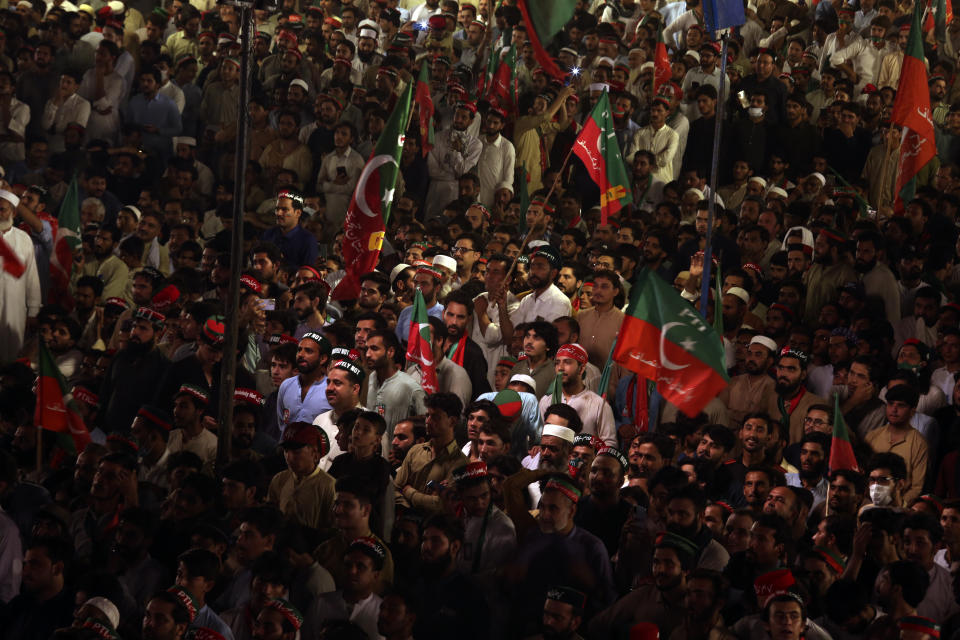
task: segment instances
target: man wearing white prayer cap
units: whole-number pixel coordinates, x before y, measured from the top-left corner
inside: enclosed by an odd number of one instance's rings
[[[19,197],[9,191],[0,190],[0,253],[0,364],[12,362],[22,349],[28,316],[34,319],[42,304],[39,276],[35,256],[33,242],[27,233],[13,226],[16,209],[19,204]]]
[[[731,378],[730,384],[721,392],[719,398],[728,408],[729,422],[727,426],[733,429],[739,429],[745,416],[750,413],[764,410],[767,396],[774,392],[775,380],[767,373],[774,364],[777,345],[771,338],[761,335],[753,337],[746,349],[744,365],[744,373]],[[731,291],[737,287],[732,287],[727,293]]]

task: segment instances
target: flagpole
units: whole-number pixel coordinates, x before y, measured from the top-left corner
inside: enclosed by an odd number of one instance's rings
[[[701,288],[701,314],[705,320],[707,315],[710,286],[710,273],[712,265],[712,241],[718,176],[719,154],[722,130],[723,115],[725,102],[724,97],[724,88],[727,80],[726,73],[728,42],[728,34],[721,35],[720,74],[718,94],[719,98],[715,115],[714,135],[711,162],[710,189],[710,197],[708,201],[708,215]],[[721,304],[719,300],[715,300],[715,305]]]
[[[38,476],[42,473],[43,464],[42,443],[43,426],[38,424],[36,427],[37,432],[36,441],[36,469]],[[38,398],[38,402],[42,402],[42,398]]]

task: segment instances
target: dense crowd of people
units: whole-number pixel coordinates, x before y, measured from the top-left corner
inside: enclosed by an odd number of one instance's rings
[[[708,32],[699,0],[527,1],[569,20],[549,41],[524,3],[444,0],[282,0],[277,9],[255,8],[252,42],[242,42],[239,9],[214,2],[20,0],[0,17],[0,635],[11,640],[427,640],[445,638],[734,640],[939,640],[960,634],[960,273],[957,211],[960,206],[960,22],[950,22],[950,1],[929,3],[920,33],[937,151],[899,202],[900,129],[891,119],[915,8],[893,0],[748,1],[745,22],[722,37]],[[730,384],[692,417],[611,356],[639,277],[661,278],[715,326]],[[355,265],[344,259],[344,229],[356,185],[395,107],[426,64],[435,135],[420,127],[421,92],[409,121],[377,269],[357,275],[356,300],[331,295]],[[591,110],[606,94],[626,174],[631,204],[608,216],[590,171],[570,151]],[[250,123],[243,189],[234,184],[238,123]],[[250,50],[252,98],[243,105],[238,80],[245,46]],[[243,253],[230,252],[237,200],[243,213]],[[241,270],[239,309],[227,308],[232,269]],[[236,362],[235,387],[222,389],[224,362]],[[722,120],[719,163],[712,156],[719,107]],[[237,352],[227,352],[227,325],[238,326]],[[406,356],[415,340],[428,340],[416,358]]]

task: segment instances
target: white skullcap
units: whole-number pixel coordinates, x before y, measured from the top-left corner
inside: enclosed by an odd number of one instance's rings
[[[812,177],[817,179],[820,183],[822,187],[826,185],[826,179],[822,173],[818,172],[812,172],[808,177]]]
[[[749,344],[759,344],[769,349],[773,353],[777,353],[777,346],[776,342],[772,339],[766,336],[762,335],[757,335],[752,338]]]
[[[20,198],[13,193],[9,191],[0,189],[0,199],[8,200],[15,209],[19,204]]]
[[[735,296],[741,300],[745,304],[749,304],[749,295],[747,291],[740,287],[734,286],[729,288],[726,292],[726,294]]]
[[[125,9],[124,3],[117,0],[112,0],[106,4],[114,15],[118,15],[123,13]]]
[[[173,137],[173,143],[174,149],[175,151],[178,144],[184,144],[188,146],[195,147],[197,146],[197,141],[195,137],[183,136]]]
[[[288,88],[292,86],[298,86],[302,87],[305,91],[309,91],[308,85],[304,79],[297,78],[289,82]]]
[[[544,425],[542,432],[542,436],[554,436],[573,444],[576,433],[570,428],[565,426],[548,423]]]
[[[138,223],[141,218],[141,212],[138,207],[132,205],[128,205],[121,208],[120,211],[127,210],[131,212],[135,217]]]
[[[759,176],[753,176],[749,178],[748,182],[756,182],[760,184],[765,189],[767,185],[767,181],[763,178]]]
[[[684,56],[686,57],[690,57],[694,58],[697,62],[700,62],[700,56],[698,52],[694,50],[689,50],[685,52]]]
[[[589,85],[588,90],[593,91],[603,91],[608,89],[609,85],[606,83],[593,83]]]
[[[374,40],[378,39],[378,32],[373,29],[369,28],[364,28],[359,30],[358,38],[365,38],[374,39]]]
[[[439,254],[433,258],[432,265],[443,267],[452,271],[456,271],[457,267],[457,263],[455,259],[449,256]]]
[[[536,389],[536,384],[534,379],[530,376],[526,374],[514,374],[511,378],[508,384],[515,382],[519,382],[528,385],[535,393]]]
[[[549,246],[549,242],[542,240],[533,240],[528,243],[528,248],[532,250],[533,249],[542,246]]]
[[[641,72],[646,70],[649,69],[654,69],[655,65],[652,61],[648,61],[641,64],[640,69]]]
[[[703,191],[694,187],[692,187],[683,193],[684,196],[691,194],[695,194],[698,198],[699,201],[705,199],[705,195]]]
[[[390,273],[389,279],[392,284],[402,271],[412,266],[405,263],[400,263],[393,268]]]
[[[814,238],[811,230],[801,226],[789,228],[781,245],[782,250],[787,250],[788,240],[794,230],[800,230],[801,234],[801,244],[811,248],[814,248]]]
[[[778,186],[774,186],[768,190],[767,195],[776,195],[783,198],[787,198],[788,196],[787,192],[783,188]]]
[[[107,618],[115,631],[120,621],[119,609],[107,598],[98,596],[89,599],[83,604],[96,608]]]
[[[606,56],[602,56],[596,61],[595,66],[599,66],[601,64],[609,64],[612,69],[615,65],[614,60]]]

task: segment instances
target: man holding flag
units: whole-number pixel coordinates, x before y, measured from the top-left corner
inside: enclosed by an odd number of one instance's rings
[[[0,272],[0,363],[10,362],[19,355],[24,340],[29,318],[34,319],[42,305],[41,290],[33,243],[29,235],[13,225],[20,199],[10,191],[0,189],[0,264],[3,268]]]

